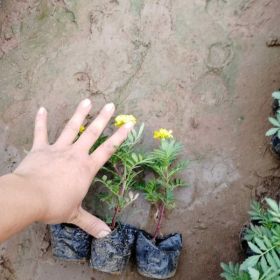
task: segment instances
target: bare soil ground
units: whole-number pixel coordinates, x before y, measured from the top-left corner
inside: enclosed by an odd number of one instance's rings
[[[237,261],[242,258],[238,242],[239,229],[246,220],[251,198],[262,198],[266,195],[279,196],[277,172],[280,162],[270,154],[264,134],[269,125],[266,118],[271,114],[271,92],[280,87],[280,2],[276,0],[196,0],[192,1],[176,0],[108,0],[104,1],[92,0],[0,0],[0,174],[12,171],[30,148],[32,140],[33,118],[38,107],[43,104],[49,111],[49,133],[52,141],[56,138],[78,102],[81,98],[90,97],[94,104],[93,117],[106,101],[116,102],[118,113],[133,113],[147,126],[145,146],[153,146],[151,137],[153,129],[163,127],[174,130],[174,134],[185,146],[184,156],[194,161],[183,176],[191,186],[187,189],[179,190],[177,194],[177,208],[168,214],[162,233],[182,232],[184,240],[184,247],[178,271],[174,279],[183,280],[220,279],[220,261]],[[0,278],[24,280],[74,280],[143,279],[132,266],[120,277],[99,273],[88,268],[86,264],[66,263],[54,260],[51,255],[48,233],[45,225],[35,224],[0,246]],[[152,212],[144,201],[139,200],[122,219],[151,231]]]

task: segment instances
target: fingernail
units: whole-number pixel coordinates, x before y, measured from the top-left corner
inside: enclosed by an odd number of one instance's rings
[[[105,105],[105,110],[108,111],[112,111],[114,108],[115,107],[113,103],[109,103]]]
[[[103,238],[110,234],[111,232],[103,230],[104,231],[100,231],[97,235],[96,237],[99,238]]]
[[[127,123],[123,126],[128,129],[131,129],[134,125],[134,123],[130,122]]]
[[[38,111],[38,114],[44,114],[46,111],[47,110],[43,107],[40,107]]]
[[[88,107],[91,103],[90,99],[84,99],[82,102],[82,106],[84,107]]]

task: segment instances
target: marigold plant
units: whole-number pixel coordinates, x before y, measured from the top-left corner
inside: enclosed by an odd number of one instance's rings
[[[178,158],[182,151],[183,147],[180,143],[173,139],[172,132],[165,129],[160,129],[156,134],[160,140],[159,147],[152,151],[149,156],[149,161],[147,165],[153,172],[154,178],[146,182],[140,186],[145,195],[146,200],[157,207],[157,219],[155,229],[153,236],[154,241],[158,237],[164,215],[165,209],[171,209],[175,207],[175,203],[174,190],[179,187],[183,187],[187,185],[181,179],[177,178],[178,173],[186,168],[189,162],[186,160],[182,160],[178,162]]]
[[[265,208],[255,201],[251,205],[251,209],[249,212],[252,222],[245,232],[244,236],[251,251],[249,256],[240,264],[235,264],[231,262],[228,264],[223,263],[221,264],[223,271],[221,277],[227,280],[278,280],[280,277],[280,204],[274,200],[269,198],[266,198],[267,207]]]
[[[142,153],[136,151],[136,145],[140,142],[144,128],[144,124],[142,124],[138,130],[133,129],[124,143],[120,146],[112,157],[102,169],[104,176],[95,178],[95,181],[100,183],[108,190],[102,193],[100,197],[102,201],[106,202],[114,211],[111,221],[111,228],[114,229],[116,225],[117,219],[122,210],[136,200],[139,194],[134,192],[135,188],[138,183],[139,176],[143,171],[143,166],[149,164],[150,160]],[[115,120],[115,124],[122,125],[133,120],[136,122],[135,117],[121,118],[118,116]]]

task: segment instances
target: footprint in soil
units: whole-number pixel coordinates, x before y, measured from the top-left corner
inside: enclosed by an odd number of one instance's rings
[[[15,272],[13,268],[12,267],[11,262],[8,258],[4,256],[0,256],[0,270],[1,280],[16,280]]]
[[[232,61],[233,57],[233,52],[232,43],[228,42],[217,42],[212,44],[211,44],[208,49],[208,55],[205,63],[208,68],[216,71],[221,70]]]

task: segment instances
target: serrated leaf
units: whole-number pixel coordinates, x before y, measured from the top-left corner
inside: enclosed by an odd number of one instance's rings
[[[252,251],[258,254],[262,254],[262,252],[256,245],[251,242],[248,242],[248,244]]]
[[[270,198],[267,198],[265,199],[267,203],[272,210],[276,212],[279,212],[279,208],[277,202]]]
[[[279,120],[274,119],[276,118],[269,117],[268,119],[269,121],[273,126],[280,127],[280,125],[278,121]]]
[[[272,128],[268,130],[265,134],[265,136],[269,137],[270,136],[274,135],[275,134],[279,131],[279,128]]]
[[[267,248],[262,240],[256,237],[254,239],[260,249],[264,251],[268,249]]]
[[[278,218],[274,218],[276,217],[272,218],[271,217],[271,221],[273,221],[279,223],[280,223],[280,219]]]
[[[255,255],[253,256],[252,256],[248,258],[241,264],[240,269],[243,270],[248,270],[249,267],[254,267],[257,263],[259,260],[260,256],[259,255]]]
[[[270,241],[267,237],[266,235],[263,236],[264,242],[268,247],[272,247],[272,245]]]
[[[266,260],[264,256],[262,256],[261,259],[261,267],[263,271],[267,271],[269,267],[268,266]]]
[[[271,253],[272,257],[276,264],[279,269],[280,267],[280,262],[279,257],[275,251],[276,250],[272,250]]]
[[[277,270],[277,266],[274,260],[269,252],[267,253],[266,254],[266,258],[268,263],[273,269],[275,272]]]
[[[255,269],[250,267],[248,270],[249,274],[250,274],[251,280],[259,280],[260,275],[259,271],[258,271]]]

